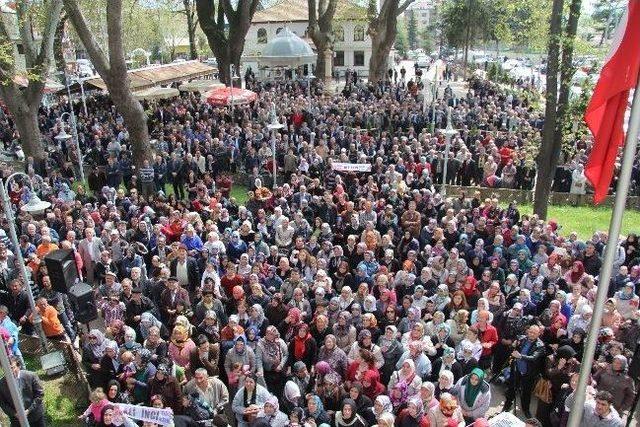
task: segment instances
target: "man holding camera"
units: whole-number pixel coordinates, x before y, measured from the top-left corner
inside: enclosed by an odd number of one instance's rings
[[[520,391],[522,409],[526,418],[531,418],[529,406],[530,408],[531,395],[535,387],[535,383],[539,376],[542,362],[545,355],[545,349],[544,344],[539,338],[542,331],[538,325],[531,325],[527,330],[525,336],[520,337],[514,346],[514,351],[510,354],[513,360],[511,364],[511,375],[509,379],[506,395],[506,400],[502,411],[506,412],[509,411],[516,398],[516,393]]]

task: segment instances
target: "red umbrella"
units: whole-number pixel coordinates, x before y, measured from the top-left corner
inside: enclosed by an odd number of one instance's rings
[[[258,95],[254,92],[249,90],[238,88],[222,87],[214,89],[207,93],[207,102],[215,106],[222,106],[247,104],[256,100]]]

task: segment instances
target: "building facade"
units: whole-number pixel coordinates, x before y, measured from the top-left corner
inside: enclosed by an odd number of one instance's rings
[[[355,69],[360,76],[367,76],[370,57],[372,51],[370,38],[367,33],[366,9],[343,0],[340,0],[334,23],[334,38],[333,70],[343,76],[347,69]],[[307,37],[308,17],[308,5],[307,0],[287,0],[278,3],[255,13],[251,27],[246,37],[244,52],[244,65],[257,69],[256,57],[260,56],[265,45],[277,35],[282,28],[287,27],[293,32],[304,39],[316,50],[311,40]]]

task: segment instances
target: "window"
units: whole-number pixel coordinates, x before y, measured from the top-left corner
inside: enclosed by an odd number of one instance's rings
[[[364,51],[354,51],[354,66],[364,66],[365,64],[365,56]]]
[[[356,41],[364,41],[365,35],[365,31],[363,26],[361,25],[357,25],[354,29],[354,35],[353,40]]]
[[[257,32],[257,43],[262,44],[266,44],[268,40],[266,28],[259,28]]]
[[[276,35],[280,33],[283,29],[283,27],[279,27],[278,29],[277,27],[276,34]]]
[[[342,26],[338,26],[334,31],[334,40],[337,42],[344,42],[344,30]]]
[[[344,60],[345,54],[344,56],[344,51],[335,51],[334,66],[344,66]]]

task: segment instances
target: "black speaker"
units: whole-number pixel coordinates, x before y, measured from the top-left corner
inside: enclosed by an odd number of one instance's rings
[[[98,318],[98,313],[93,290],[91,286],[85,283],[79,282],[69,288],[68,294],[70,303],[76,319],[80,323],[86,324]]]
[[[65,293],[73,286],[78,278],[78,273],[73,250],[61,249],[52,252],[44,257],[45,263],[47,267],[48,273],[51,279],[53,289]]]

